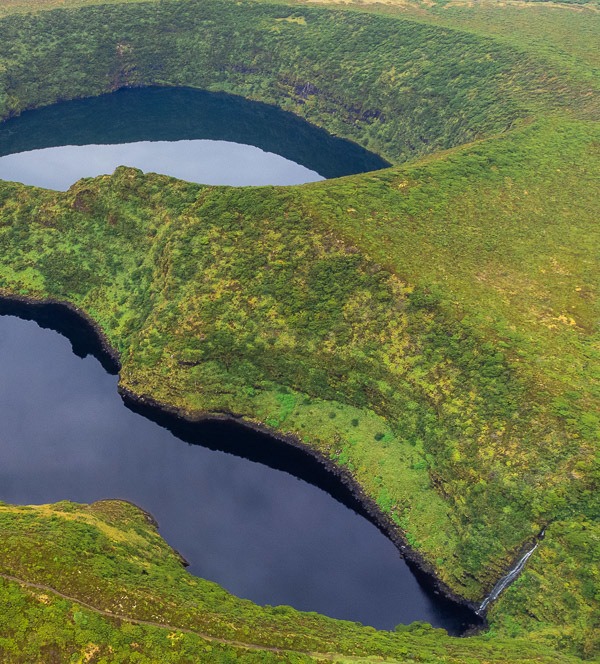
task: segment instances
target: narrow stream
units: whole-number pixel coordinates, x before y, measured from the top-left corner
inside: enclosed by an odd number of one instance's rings
[[[538,538],[532,547],[527,550],[517,561],[511,569],[502,577],[498,581],[494,586],[488,595],[482,602],[477,610],[477,615],[483,615],[490,604],[496,601],[499,596],[522,572],[527,562],[539,545],[539,541],[544,537],[544,530],[538,537]]]

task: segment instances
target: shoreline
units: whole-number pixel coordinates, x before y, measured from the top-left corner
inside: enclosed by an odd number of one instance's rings
[[[174,406],[160,402],[149,395],[138,394],[119,384],[118,391],[126,405],[133,405],[154,411],[160,415],[192,426],[206,422],[226,422],[259,433],[302,452],[317,462],[331,475],[344,486],[361,507],[363,515],[375,525],[394,545],[413,573],[437,595],[474,613],[475,620],[473,626],[478,631],[486,627],[485,618],[475,613],[480,604],[468,600],[455,593],[442,581],[437,577],[433,568],[427,560],[405,540],[392,519],[382,511],[373,499],[369,497],[347,469],[341,467],[294,435],[281,433],[263,424],[230,412],[201,412],[190,414]],[[477,618],[483,620],[483,624],[477,625]]]
[[[29,296],[8,293],[0,288],[0,315],[12,315],[27,320],[34,320],[42,327],[50,327],[67,338],[74,347],[74,352],[78,354],[75,345],[85,343],[85,355],[93,355],[111,375],[118,375],[121,368],[121,363],[118,351],[114,349],[100,325],[84,310],[68,302],[49,297],[41,299]],[[31,310],[44,314],[52,313],[72,318],[62,321],[63,325],[52,326],[42,324],[35,316],[29,315]],[[76,333],[86,332],[87,339],[74,338]],[[24,308],[21,312],[18,307]]]
[[[478,603],[464,599],[438,578],[432,565],[416,550],[410,546],[393,520],[381,510],[374,500],[367,495],[348,470],[337,465],[333,461],[292,434],[281,433],[261,423],[231,412],[205,412],[189,413],[172,405],[160,402],[149,395],[137,394],[119,383],[118,392],[127,407],[138,407],[171,422],[192,426],[208,422],[225,422],[263,435],[272,440],[299,451],[314,461],[343,486],[361,508],[362,515],[370,521],[390,540],[419,581],[442,600],[453,603],[472,614],[469,618],[470,624],[462,636],[470,636],[487,628],[486,616],[477,614]],[[11,315],[35,321],[43,327],[54,329],[68,338],[77,354],[76,346],[83,342],[76,334],[87,333],[84,341],[92,344],[85,348],[85,355],[93,355],[109,373],[118,374],[121,367],[120,356],[98,323],[84,310],[68,302],[52,298],[37,299],[33,297],[8,293],[0,291],[0,315]],[[31,311],[47,315],[41,324]],[[47,324],[51,314],[56,318],[57,326]],[[66,315],[77,320],[59,320]],[[76,329],[76,322],[83,329]]]

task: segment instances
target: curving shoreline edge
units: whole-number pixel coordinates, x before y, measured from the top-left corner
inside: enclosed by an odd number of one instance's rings
[[[208,422],[224,422],[253,431],[301,452],[315,462],[344,487],[361,508],[361,513],[391,541],[418,580],[434,594],[446,601],[455,604],[469,614],[469,626],[461,636],[470,636],[485,630],[488,625],[485,612],[477,613],[481,603],[468,600],[454,592],[448,585],[438,578],[432,565],[415,549],[410,545],[394,522],[362,488],[347,469],[341,467],[294,435],[277,431],[260,422],[248,419],[242,415],[226,411],[189,413],[172,405],[158,401],[149,395],[138,394],[119,384],[118,391],[126,406],[138,411],[143,408],[145,417],[152,413],[173,422],[192,426]],[[69,333],[77,322],[79,326],[78,332],[85,331],[87,338],[86,352],[80,354],[94,356],[109,373],[117,375],[122,367],[118,351],[113,347],[101,326],[83,309],[69,302],[53,298],[40,298],[0,291],[0,315],[12,315],[37,322],[40,326],[52,329],[67,337],[78,355],[73,338]],[[54,321],[61,321],[66,324],[50,325],[47,319],[41,323],[32,312],[52,315]],[[184,567],[187,561],[177,552]],[[145,510],[136,505],[145,514]]]

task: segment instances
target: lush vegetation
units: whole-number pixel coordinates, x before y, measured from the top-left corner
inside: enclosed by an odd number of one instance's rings
[[[598,282],[600,137],[597,75],[592,56],[579,65],[562,29],[546,29],[547,42],[561,45],[550,53],[544,39],[529,39],[524,22],[509,37],[493,38],[501,23],[468,10],[434,8],[425,18],[407,20],[386,14],[214,1],[136,3],[8,16],[0,21],[0,110],[4,117],[29,107],[131,85],[158,83],[221,89],[272,102],[372,148],[401,165],[380,172],[294,188],[208,188],[120,167],[113,176],[81,181],[64,194],[0,182],[0,288],[3,293],[69,301],[93,316],[121,356],[121,388],[176,408],[192,418],[204,412],[229,412],[296,436],[316,452],[347,470],[448,588],[474,601],[481,599],[522,548],[548,524],[552,523],[527,572],[492,609],[490,639],[525,636],[542,653],[547,645],[592,658],[599,651],[598,548],[599,483]]]
[[[0,506],[0,659],[12,662],[195,662],[204,661],[227,662],[347,662],[366,661],[452,663],[456,662],[537,663],[573,662],[572,658],[520,638],[450,638],[444,632],[419,623],[392,632],[380,632],[358,624],[334,620],[312,613],[301,613],[289,607],[259,607],[246,600],[237,599],[213,583],[187,575],[176,554],[161,539],[144,514],[131,505],[114,501],[104,501],[87,506],[64,502],[52,506],[30,507]]]

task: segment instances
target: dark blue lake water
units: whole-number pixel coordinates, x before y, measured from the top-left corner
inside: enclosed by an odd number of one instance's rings
[[[308,457],[269,438],[233,424],[208,422],[196,427],[177,426],[159,417],[157,422],[126,407],[117,392],[117,377],[107,372],[95,357],[87,355],[94,347],[84,329],[54,311],[2,304],[0,308],[0,415],[0,500],[15,503],[46,503],[66,499],[85,503],[104,498],[125,498],[141,506],[157,518],[162,536],[190,562],[189,572],[216,581],[235,594],[262,604],[286,604],[387,629],[421,619],[459,634],[474,618],[471,613],[442,599],[420,584],[391,542],[364,517],[345,488]],[[0,127],[0,178],[25,181],[54,188],[66,188],[79,176],[111,171],[121,163],[166,173],[172,165],[178,176],[207,183],[209,173],[220,183],[250,184],[258,176],[287,185],[295,179],[329,177],[386,166],[384,161],[353,144],[338,140],[277,109],[230,97],[186,90],[147,89],[123,91],[109,96],[67,103],[28,113]],[[207,140],[237,146],[229,155],[211,142],[207,149],[196,144]],[[34,317],[44,327],[61,329],[67,337],[23,318]],[[256,150],[271,154],[264,162],[256,156]],[[60,148],[69,145],[86,146],[79,149]]]
[[[64,191],[79,178],[111,173],[119,165],[135,166],[147,172],[157,172],[199,183],[229,185],[293,185],[383,168],[388,165],[383,159],[353,143],[335,137],[290,114],[268,105],[250,102],[238,97],[187,89],[145,88],[123,90],[96,98],[71,101],[24,113],[0,126],[0,178]]]

